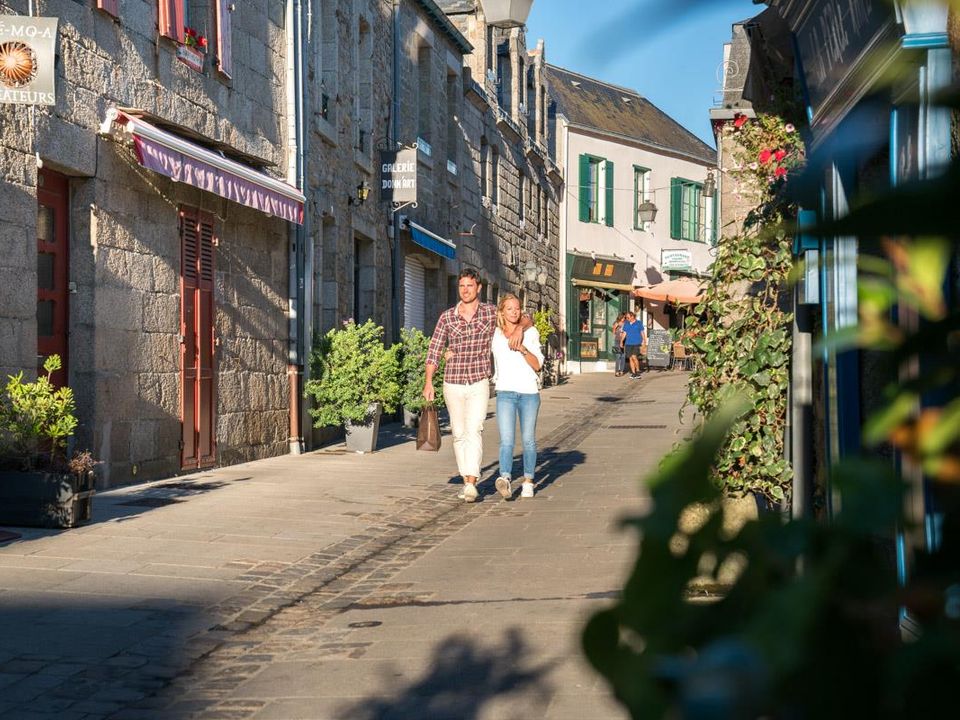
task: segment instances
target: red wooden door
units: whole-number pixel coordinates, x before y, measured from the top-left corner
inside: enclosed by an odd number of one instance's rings
[[[68,375],[68,322],[69,316],[68,295],[68,261],[69,253],[68,236],[68,182],[66,177],[42,168],[38,174],[37,265],[37,332],[38,372],[43,373],[42,365],[49,355],[56,354],[62,358],[62,369],[52,375],[55,386],[66,386]]]
[[[211,466],[216,462],[215,414],[216,400],[214,330],[214,302],[213,295],[215,234],[213,216],[188,208],[180,208],[181,264],[181,409],[182,415],[181,466],[185,469]]]

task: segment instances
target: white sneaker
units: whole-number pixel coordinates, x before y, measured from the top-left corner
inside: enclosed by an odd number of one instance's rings
[[[472,484],[465,484],[463,488],[462,495],[465,502],[471,503],[475,502],[478,496],[478,492],[476,486]]]
[[[521,491],[520,498],[534,498],[534,483],[529,481],[521,483]]]
[[[494,483],[497,490],[503,498],[508,499],[512,496],[513,490],[511,480],[508,476],[499,476]]]

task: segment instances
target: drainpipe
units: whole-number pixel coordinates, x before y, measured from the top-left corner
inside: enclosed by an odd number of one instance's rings
[[[400,124],[400,44],[401,39],[399,6],[401,0],[393,0],[392,5],[393,39],[393,97],[391,117],[391,139],[393,143],[393,150],[399,144]],[[397,222],[397,214],[396,209],[392,207],[390,217],[390,233],[392,237],[391,323],[392,337],[394,343],[400,343],[400,327],[399,288],[401,279],[400,270],[401,253],[400,248],[400,232]]]
[[[302,385],[303,381],[305,327],[304,323],[305,293],[304,271],[306,254],[305,247],[310,214],[307,206],[304,213],[304,224],[291,224],[288,234],[288,273],[289,277],[288,330],[289,431],[288,444],[290,453],[295,455],[303,452],[302,416],[304,409]],[[287,99],[288,135],[291,152],[288,158],[288,180],[301,191],[305,190],[304,176],[303,77],[303,53],[302,0],[287,0],[286,16],[287,36]]]

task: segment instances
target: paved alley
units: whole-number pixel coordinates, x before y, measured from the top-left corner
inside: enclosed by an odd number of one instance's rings
[[[603,374],[574,376],[564,385],[545,390],[539,425],[540,464],[536,499],[503,501],[493,490],[497,438],[492,401],[485,434],[485,472],[480,501],[470,506],[456,499],[455,466],[449,434],[439,454],[415,452],[410,432],[391,425],[381,430],[381,451],[360,457],[335,446],[300,457],[282,457],[104,493],[96,497],[93,523],[63,532],[11,529],[22,537],[0,544],[0,716],[12,718],[297,718],[373,720],[391,718],[625,718],[579,652],[579,634],[588,612],[615,596],[635,551],[635,537],[616,528],[623,512],[642,510],[646,501],[640,481],[678,439],[686,375],[661,372],[635,382]]]

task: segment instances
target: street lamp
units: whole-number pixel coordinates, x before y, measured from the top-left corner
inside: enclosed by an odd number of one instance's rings
[[[638,214],[638,218],[641,223],[646,223],[654,221],[658,210],[657,206],[650,200],[645,200],[637,207]]]
[[[702,186],[701,193],[704,198],[714,198],[716,191],[716,181],[712,169],[707,171],[707,175]]]
[[[524,278],[526,282],[531,283],[536,282],[538,275],[542,269],[532,258],[527,260],[523,267]]]
[[[532,5],[533,0],[480,0],[487,25],[503,28],[521,27],[525,25]]]
[[[365,179],[361,183],[356,186],[356,197],[352,196],[348,197],[348,205],[363,205],[368,198],[370,193],[370,185]]]

